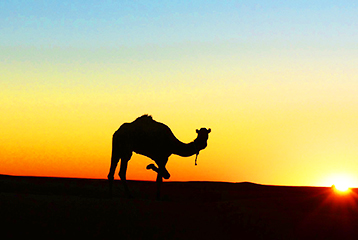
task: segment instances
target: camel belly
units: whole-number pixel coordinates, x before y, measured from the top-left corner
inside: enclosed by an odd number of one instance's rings
[[[139,154],[144,155],[153,159],[164,156],[169,157],[171,153],[171,146],[166,138],[161,136],[156,136],[152,134],[138,134],[137,136],[135,135],[130,140],[132,148],[133,151]]]
[[[133,150],[135,153],[143,155],[148,157],[152,159],[153,160],[166,159],[172,154],[160,148],[145,149],[141,148],[134,148],[134,150]]]

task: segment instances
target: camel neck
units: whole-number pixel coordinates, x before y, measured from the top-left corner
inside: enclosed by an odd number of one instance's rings
[[[173,153],[180,156],[185,157],[191,156],[198,153],[199,149],[198,150],[197,145],[194,140],[193,142],[187,143],[178,142],[176,145],[175,149],[174,149]]]

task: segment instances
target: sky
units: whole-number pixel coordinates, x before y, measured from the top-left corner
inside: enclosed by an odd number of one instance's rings
[[[29,1],[0,1],[0,133],[0,174],[35,176],[106,178],[110,163],[112,134],[125,122],[130,122],[144,114],[150,114],[156,120],[169,126],[178,139],[187,143],[195,139],[195,130],[202,127],[211,128],[207,148],[198,156],[198,166],[194,166],[195,156],[185,158],[172,155],[167,165],[172,181],[218,181],[239,182],[248,181],[263,184],[305,186],[329,186],[344,179],[353,187],[358,187],[358,18],[356,1],[262,1],[258,0],[242,1],[97,1],[93,0]],[[155,173],[144,169],[152,160],[134,153],[128,167],[127,178],[135,180],[155,180]]]

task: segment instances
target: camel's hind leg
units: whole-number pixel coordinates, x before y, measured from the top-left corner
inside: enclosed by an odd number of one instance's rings
[[[128,154],[125,156],[120,156],[115,149],[112,153],[111,163],[110,170],[108,175],[109,185],[109,192],[110,196],[112,196],[113,190],[113,185],[115,170],[117,166],[120,159],[121,159],[121,161],[119,175],[120,178],[127,196],[131,197],[131,195],[129,189],[127,185],[126,178],[127,165],[129,160],[130,160],[132,153]]]
[[[126,176],[127,166],[132,154],[129,154],[131,155],[122,158],[120,167],[119,176],[123,185],[126,195],[130,198],[132,198],[132,196],[127,185]]]
[[[109,181],[109,193],[111,197],[112,195],[113,190],[113,185],[115,170],[119,161],[120,157],[116,150],[112,150],[111,164],[110,167],[109,173],[107,177]]]

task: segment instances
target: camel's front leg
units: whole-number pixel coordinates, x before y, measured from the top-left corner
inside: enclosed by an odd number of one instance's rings
[[[150,165],[147,165],[146,169],[148,170],[152,170],[158,173],[160,172],[161,173],[163,178],[165,179],[169,179],[170,177],[170,173],[166,170],[168,169],[164,168],[161,170],[158,168],[153,164],[148,164]]]
[[[159,200],[160,200],[161,190],[161,186],[163,179],[162,181],[162,176],[159,172],[157,175],[156,184],[157,182],[157,188],[156,199]]]
[[[157,172],[157,177],[156,181],[157,185],[157,190],[156,197],[158,201],[160,198],[160,192],[162,181],[162,174],[160,170],[153,164],[149,164],[146,168],[148,170],[152,170],[156,172]]]
[[[169,173],[166,169],[165,166],[168,160],[169,159],[165,159],[165,161],[155,161],[158,165],[158,167],[157,167],[153,164],[149,164],[147,167],[148,171],[150,169],[156,172],[157,172],[157,177],[156,181],[157,185],[157,197],[158,201],[160,199],[161,191],[161,185],[163,181],[163,176],[165,179],[169,179],[170,178],[170,174]]]

